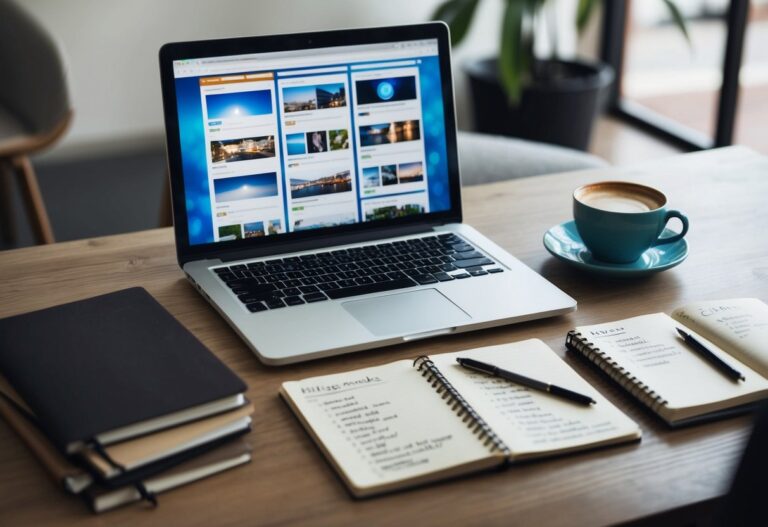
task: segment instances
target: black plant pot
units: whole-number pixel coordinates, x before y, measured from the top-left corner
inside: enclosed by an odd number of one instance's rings
[[[518,106],[511,105],[501,85],[498,74],[497,59],[491,58],[467,63],[464,68],[469,77],[476,128],[479,132],[507,135],[586,150],[589,145],[593,125],[608,87],[613,82],[614,74],[612,68],[606,64],[577,61],[537,61],[534,81],[524,88]]]

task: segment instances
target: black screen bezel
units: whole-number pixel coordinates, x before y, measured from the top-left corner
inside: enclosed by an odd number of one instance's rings
[[[460,178],[456,144],[456,130],[448,28],[442,21],[415,25],[369,28],[188,42],[170,43],[163,46],[159,53],[166,136],[167,157],[170,179],[176,248],[180,266],[189,261],[221,257],[225,253],[247,254],[250,249],[260,253],[274,245],[276,253],[285,250],[286,245],[300,245],[304,242],[364,232],[373,234],[401,226],[432,225],[461,222]],[[382,43],[424,39],[437,39],[443,101],[449,180],[450,209],[407,217],[296,232],[287,232],[275,237],[263,237],[193,245],[189,244],[186,203],[180,143],[178,113],[173,66],[173,61],[223,56],[366,44]]]

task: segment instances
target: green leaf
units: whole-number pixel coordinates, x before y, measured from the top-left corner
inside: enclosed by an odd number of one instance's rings
[[[527,59],[525,55],[525,48],[523,34],[524,3],[517,0],[507,0],[505,11],[502,20],[501,42],[499,56],[499,69],[500,79],[511,104],[519,103],[522,91],[522,79]]]
[[[577,11],[577,28],[578,32],[582,32],[588,23],[597,2],[596,0],[579,0]]]
[[[432,17],[433,20],[441,20],[447,23],[450,29],[451,37],[451,45],[456,46],[465,38],[475,13],[479,0],[449,0],[438,6]]]
[[[680,30],[690,46],[692,44],[687,28],[687,24],[678,7],[673,0],[662,0],[667,7],[672,17],[675,24]]]

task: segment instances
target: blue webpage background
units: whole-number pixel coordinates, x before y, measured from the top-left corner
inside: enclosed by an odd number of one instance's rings
[[[185,192],[189,240],[190,246],[215,242],[210,198],[205,131],[206,122],[203,118],[199,77],[175,78],[183,177]],[[416,58],[419,71],[420,89],[422,108],[422,124],[428,180],[428,192],[430,213],[450,209],[449,179],[444,114],[439,60],[437,56]],[[348,82],[351,87],[352,82],[348,72]],[[379,64],[385,61],[375,61]]]

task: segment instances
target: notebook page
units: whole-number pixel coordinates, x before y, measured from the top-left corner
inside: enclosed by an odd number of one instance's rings
[[[743,396],[768,388],[768,381],[703,338],[690,331],[714,353],[745,376],[745,382],[734,382],[723,375],[694,351],[678,336],[676,329],[680,324],[662,312],[608,323],[576,328],[582,336],[666,400],[668,408],[673,409],[706,405]]]
[[[564,362],[554,351],[537,338],[515,343],[437,355],[430,357],[443,374],[510,448],[514,457],[518,458],[540,453],[568,450],[589,445],[596,445],[615,441],[621,438],[638,438],[641,432],[636,424],[608,401]],[[504,369],[566,388],[591,397],[598,403],[587,407],[542,392],[529,389],[509,381],[466,369],[456,363],[456,357],[471,358],[492,364]]]
[[[687,305],[677,309],[672,313],[672,317],[705,337],[768,379],[768,305],[755,298],[741,298],[728,300],[699,302]]]
[[[399,361],[382,366],[284,383],[283,389],[333,460],[355,487],[360,488],[384,485],[492,457],[489,450],[479,441],[413,366],[411,361]]]

